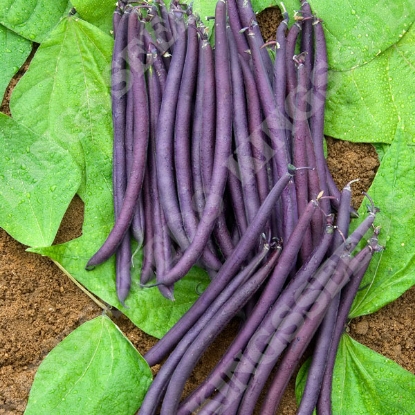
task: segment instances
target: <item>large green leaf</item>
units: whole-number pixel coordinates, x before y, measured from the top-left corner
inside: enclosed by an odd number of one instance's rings
[[[399,41],[410,27],[415,18],[415,3],[411,0],[384,1],[372,0],[350,0],[346,2],[342,0],[327,1],[323,0],[310,0],[312,11],[323,21],[329,54],[329,65],[331,69],[340,70],[347,70],[368,62]]]
[[[357,342],[345,334],[341,339],[334,369],[332,398],[333,410],[333,415],[348,415],[352,414],[367,415],[410,415],[415,413],[415,402],[413,398],[415,391],[415,376],[392,361]],[[296,380],[296,396],[299,403],[305,385],[310,359],[301,367]]]
[[[31,246],[46,246],[52,244],[64,214],[69,204],[80,185],[81,179],[81,174],[79,169],[68,152],[52,141],[37,135],[0,112],[0,150],[3,160],[0,164],[0,226],[21,243]]]
[[[43,42],[50,31],[59,21],[65,11],[67,11],[70,4],[68,0],[2,0],[0,7],[0,23],[22,36],[32,41],[39,43]]]
[[[30,53],[32,45],[31,42],[8,29],[2,25],[0,25],[0,60],[1,64],[0,79],[0,96],[2,97],[11,79],[25,61]]]
[[[48,354],[41,364],[36,374],[29,398],[25,414],[30,415],[50,414],[59,415],[98,414],[124,415],[133,414],[137,411],[152,380],[151,370],[146,362],[129,341],[108,317],[102,316],[85,323],[71,333]]]
[[[413,190],[415,186],[415,167],[414,163],[415,147],[412,142],[412,135],[408,135],[404,129],[400,127],[389,149],[383,157],[381,165],[369,192],[375,203],[380,209],[376,222],[381,228],[380,240],[386,249],[373,257],[371,264],[361,284],[362,288],[358,292],[351,310],[350,317],[372,313],[398,297],[415,283],[415,242],[414,238],[415,220],[415,195]],[[361,205],[360,214],[365,210],[365,206]]]
[[[98,27],[109,35],[112,30],[112,18],[115,7],[115,2],[112,0],[71,0],[72,4],[82,19],[83,19]]]
[[[106,166],[110,163],[112,128],[109,87],[109,71],[113,41],[111,37],[94,26],[75,17],[70,17],[64,19],[51,34],[50,38],[41,45],[36,54],[27,73],[23,77],[14,90],[10,102],[11,111],[14,118],[37,133],[53,139],[69,150],[80,166],[84,167],[85,161],[83,143],[87,143],[88,151],[93,147],[97,152],[89,160],[96,165],[91,170],[100,170],[102,163]],[[111,184],[106,183],[108,190]],[[107,180],[111,178],[106,174]],[[85,197],[84,192],[80,196]]]
[[[394,137],[400,120],[404,121],[404,127],[407,133],[415,137],[415,85],[415,28],[413,24],[410,29],[401,40],[369,63],[349,71],[341,72],[330,71],[329,82],[329,91],[326,109],[326,116],[325,133],[331,136],[356,142],[377,142],[390,143]]]

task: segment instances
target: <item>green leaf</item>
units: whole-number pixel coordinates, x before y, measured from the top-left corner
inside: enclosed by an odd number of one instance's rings
[[[378,142],[391,143],[397,127],[398,118],[390,91],[388,74],[386,70],[388,63],[390,51],[373,60],[369,64],[344,72],[329,71],[329,80],[325,120],[325,133],[330,136],[355,142]]]
[[[23,77],[14,90],[11,99],[10,106],[13,117],[21,123],[37,133],[48,137],[56,141],[70,152],[79,165],[84,169],[86,152],[88,152],[88,162],[96,163],[92,170],[100,170],[102,164],[109,165],[111,155],[112,125],[109,86],[109,76],[113,39],[94,26],[75,17],[70,17],[64,19],[54,30],[48,40],[43,43],[38,50],[27,73]],[[110,181],[110,176],[105,172],[106,181]],[[103,183],[110,189],[110,183]],[[84,190],[80,195],[85,198]]]
[[[415,27],[413,24],[400,41],[367,64],[345,72],[329,71],[329,90],[326,111],[325,133],[334,137],[356,142],[366,142],[389,143],[393,140],[400,120],[403,120],[408,133],[415,137],[415,85]]]
[[[71,0],[72,4],[75,8],[81,18],[85,20],[98,27],[109,35],[112,30],[112,18],[115,7],[115,2],[112,0]]]
[[[31,42],[16,34],[0,24],[0,60],[2,63],[2,69],[0,72],[0,96],[3,96],[6,89],[11,79],[25,61],[30,53],[32,45]]]
[[[314,14],[323,21],[329,54],[329,65],[331,69],[340,70],[347,70],[367,63],[399,41],[409,28],[415,19],[415,3],[411,0],[398,0],[393,2],[372,0],[350,0],[346,2],[342,0],[327,1],[323,0],[310,0],[310,4]]]
[[[0,23],[29,40],[39,43],[43,42],[46,38],[48,34],[58,22],[68,8],[70,4],[67,0],[3,0],[0,9]]]
[[[137,411],[152,380],[151,370],[144,359],[113,322],[108,317],[102,316],[85,323],[71,333],[48,354],[39,367],[30,393],[25,415],[53,414],[58,415],[85,414],[132,415]]]
[[[381,226],[380,242],[386,248],[383,252],[374,255],[368,270],[361,284],[361,288],[358,292],[351,310],[350,317],[354,317],[371,313],[397,298],[415,283],[415,243],[413,231],[415,227],[415,195],[413,190],[415,186],[415,167],[414,163],[415,149],[410,135],[401,126],[388,150],[382,159],[381,165],[369,192],[375,203],[380,209],[375,224]],[[366,205],[362,205],[359,211],[363,215]],[[354,222],[353,227],[358,224]]]
[[[83,233],[82,237],[64,244],[49,247],[29,249],[29,251],[45,255],[58,262],[63,269],[69,273],[88,289],[108,304],[121,310],[138,327],[145,332],[155,337],[160,338],[170,329],[191,306],[199,296],[201,291],[207,286],[209,279],[204,271],[195,267],[181,280],[175,284],[174,293],[175,301],[168,300],[161,295],[156,287],[150,288],[140,288],[139,281],[139,273],[141,265],[141,255],[136,255],[132,275],[132,285],[130,293],[125,302],[126,307],[121,306],[117,298],[115,284],[115,262],[113,258],[91,271],[86,271],[84,267],[105,236],[99,231],[98,245],[95,237],[98,233],[90,231]]]
[[[37,135],[0,112],[0,153],[4,160],[0,165],[0,226],[21,243],[31,246],[49,246],[53,241],[63,216],[81,181],[81,175],[79,169],[68,152],[52,141]]]
[[[391,360],[379,354],[357,342],[345,334],[342,338],[339,347],[334,370],[332,399],[333,405],[333,415],[348,415],[352,414],[367,415],[412,415],[415,411],[415,402],[413,398],[415,391],[415,376]],[[300,370],[296,382],[296,397],[300,397],[304,388],[309,361],[307,361]]]
[[[334,371],[333,394],[332,393],[333,405],[336,409],[334,415],[348,415],[352,413],[370,415],[406,415],[413,414],[415,410],[415,403],[413,399],[415,391],[415,376],[391,360],[377,353],[354,340],[349,335],[343,335],[340,343]]]

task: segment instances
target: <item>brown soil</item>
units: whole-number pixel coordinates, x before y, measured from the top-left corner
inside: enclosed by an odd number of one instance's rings
[[[11,238],[6,232],[0,229],[0,410],[0,414],[22,414],[26,405],[29,391],[37,368],[42,360],[53,347],[80,324],[101,314],[102,310],[64,275],[53,262],[46,258],[25,251],[25,247]],[[373,315],[357,318],[350,323],[350,334],[360,342],[395,361],[411,372],[415,372],[415,287],[394,302]],[[328,139],[328,163],[336,182],[341,186],[352,179],[361,178],[360,182],[352,186],[356,194],[368,187],[375,174],[378,165],[376,153],[371,145],[359,145]],[[236,321],[221,336],[201,361],[191,379],[188,389],[202,380],[217,357],[219,357],[237,329]],[[75,198],[68,209],[55,242],[60,243],[74,238],[80,234],[83,217],[83,205],[79,198]],[[115,321],[141,353],[146,352],[157,340],[140,331],[126,317],[120,316]],[[286,415],[296,414],[292,381],[278,413]],[[7,102],[9,95],[8,91],[1,107],[2,112],[8,112]],[[359,204],[356,195],[355,206]]]

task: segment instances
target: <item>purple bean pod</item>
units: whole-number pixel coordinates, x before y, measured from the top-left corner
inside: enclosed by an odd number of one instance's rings
[[[230,170],[227,181],[227,191],[230,197],[232,208],[232,215],[235,221],[238,232],[238,241],[241,235],[246,231],[248,224],[245,211],[244,202],[244,198],[242,186],[239,176],[240,176],[240,171],[239,166],[235,163],[237,165],[230,168]]]
[[[244,34],[241,30],[243,28],[238,11],[236,0],[227,0],[229,24],[231,28],[235,41],[235,43],[238,53],[244,61],[248,63],[250,60],[249,47]]]
[[[305,64],[307,74],[310,76],[312,72],[313,67],[314,53],[313,47],[314,43],[313,32],[313,17],[311,9],[309,4],[307,0],[301,0],[301,9],[300,11],[302,19],[302,33],[300,49],[301,52],[305,52]],[[311,86],[311,78],[309,78],[308,88],[312,87]]]
[[[143,214],[145,222],[144,235],[143,256],[140,277],[140,284],[145,284],[150,280],[151,280],[154,274],[154,268],[155,240],[154,242],[155,234],[154,229],[155,221],[153,215],[155,208],[153,205],[154,201],[152,193],[154,191],[151,187],[151,177],[152,173],[149,168],[144,178],[143,193],[144,209]],[[149,153],[149,158],[152,156]]]
[[[131,247],[130,236],[128,232],[127,233],[122,240],[116,251],[116,286],[117,298],[123,306],[125,301],[130,291],[131,285]]]
[[[319,178],[321,190],[326,194],[330,194],[327,179],[326,166],[327,164],[324,155],[323,140],[324,142],[324,116],[326,97],[328,72],[327,51],[325,37],[321,21],[316,19],[313,24],[315,43],[315,52],[312,76],[311,116],[310,121],[310,128],[315,150],[316,166]],[[328,199],[321,204],[324,211],[329,211],[330,202]]]
[[[153,4],[150,8],[149,12],[150,19],[150,23],[153,29],[157,44],[158,44],[161,49],[163,54],[169,51],[169,35],[166,28],[164,21],[159,14],[159,10],[157,6]],[[170,37],[171,40],[171,34]]]
[[[239,174],[242,187],[244,208],[245,212],[244,215],[247,220],[249,224],[259,209],[260,203],[258,192],[256,185],[255,170],[250,142],[247,117],[247,109],[242,70],[239,63],[238,52],[235,45],[235,40],[232,31],[228,27],[228,43],[230,54],[231,75],[233,96],[233,125],[237,162],[239,169]],[[230,175],[234,174],[231,171]]]
[[[113,189],[114,215],[116,219],[121,209],[127,181],[127,173],[126,146],[125,141],[128,134],[128,128],[125,121],[127,114],[127,96],[124,94],[118,95],[118,88],[114,89],[116,81],[126,82],[126,80],[118,78],[125,76],[126,62],[123,51],[127,44],[128,40],[128,13],[123,16],[121,10],[117,9],[114,13],[113,18],[113,24],[115,41],[113,53],[112,72],[112,99],[114,131],[113,154],[114,159],[113,170]],[[119,301],[123,304],[129,292],[131,283],[130,270],[131,257],[130,236],[127,232],[116,251],[115,265],[116,285],[116,290]]]
[[[129,64],[133,71],[137,65],[145,65],[145,58],[143,46],[143,36],[145,29],[142,23],[139,24],[137,10],[133,9],[130,15],[128,31],[128,48]],[[127,111],[126,118],[126,137],[125,141],[126,151],[126,159],[127,177],[130,177],[133,164],[134,152],[134,141],[136,133],[134,129],[135,122],[134,100],[136,99],[134,95],[137,91],[131,85],[127,93],[127,108],[131,108]],[[140,192],[131,223],[130,230],[132,235],[137,242],[139,247],[143,244],[145,229],[144,211],[142,194]],[[130,82],[131,84],[135,78],[132,75]],[[135,61],[139,58],[139,62]]]
[[[206,68],[204,60],[203,47],[204,40],[199,38],[199,43],[197,75],[196,96],[194,105],[192,133],[191,150],[191,161],[193,184],[194,193],[193,204],[194,208],[198,215],[198,220],[201,217],[205,203],[205,198],[203,190],[203,183],[200,162],[200,149],[203,136],[203,121],[204,99],[204,89],[203,91],[206,73]]]
[[[113,255],[125,234],[127,233],[134,213],[134,209],[142,187],[146,163],[147,149],[149,136],[148,107],[148,102],[147,91],[144,76],[144,65],[137,59],[137,67],[130,66],[130,72],[133,79],[132,84],[134,99],[134,106],[143,116],[134,118],[134,128],[136,139],[134,146],[134,156],[132,168],[125,192],[123,204],[112,230],[104,243],[88,262],[86,269],[91,269],[95,266],[103,262]],[[116,166],[118,160],[114,163]],[[123,121],[125,124],[125,116]]]
[[[294,119],[295,109],[295,100],[297,85],[297,73],[295,63],[293,59],[295,55],[295,49],[298,37],[301,32],[302,28],[300,22],[295,22],[289,30],[286,40],[286,106],[285,108],[286,112],[292,121]]]
[[[158,5],[162,23],[165,27],[165,31],[166,39],[170,47],[173,42],[173,38],[172,31],[170,25],[169,19],[168,17],[169,13],[163,0],[155,0],[155,3]]]
[[[266,142],[265,134],[262,129],[263,120],[260,107],[260,101],[254,77],[248,63],[246,62],[239,55],[247,99],[247,105],[249,134],[249,139],[251,143],[251,148],[254,166],[254,171],[255,171],[260,202],[262,204],[269,192],[269,183],[267,171],[267,166],[270,159],[271,150]]]
[[[297,64],[298,80],[296,99],[296,108],[293,129],[293,161],[296,166],[308,166],[307,151],[306,143],[309,138],[310,133],[307,118],[307,100],[308,90],[307,86],[308,80],[308,76],[304,62],[303,54],[296,57]],[[302,215],[307,205],[309,199],[308,190],[308,170],[304,169],[298,172],[294,179],[298,210],[298,214]],[[307,259],[313,249],[311,228],[308,228],[305,233],[303,242],[300,253],[300,256],[303,262]]]
[[[147,53],[151,55],[151,59],[152,65],[159,79],[161,90],[163,92],[165,87],[167,76],[167,70],[162,59],[158,50],[154,44],[150,42],[146,47],[147,49]]]
[[[122,17],[123,13],[120,7],[116,6],[116,9],[114,10],[112,22],[112,27],[113,35],[114,39],[116,37],[117,29]]]
[[[315,166],[316,166],[313,143],[312,142],[311,135],[307,133],[306,140],[307,161],[307,165],[311,168],[308,172],[308,192],[310,197],[315,198],[321,191],[319,184],[319,180],[317,171]],[[330,212],[325,212],[321,209],[323,213],[314,215],[311,224],[311,230],[312,236],[313,246],[316,246],[319,242],[323,235],[324,229],[324,216],[330,214]]]

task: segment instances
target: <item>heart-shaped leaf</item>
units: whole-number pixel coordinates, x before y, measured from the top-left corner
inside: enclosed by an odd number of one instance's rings
[[[415,186],[415,168],[414,163],[415,149],[410,136],[402,127],[397,130],[397,134],[390,147],[382,159],[382,163],[369,192],[375,203],[381,209],[376,220],[376,224],[381,226],[380,242],[385,246],[385,250],[379,254],[375,254],[361,284],[361,288],[358,292],[351,310],[350,317],[372,313],[398,297],[415,283],[415,244],[413,232],[415,228],[415,196],[413,190]],[[366,203],[359,209],[360,213],[364,212]]]
[[[41,45],[36,54],[27,73],[23,77],[13,91],[10,104],[12,116],[22,124],[39,134],[51,138],[70,151],[74,158],[83,169],[85,165],[85,154],[93,147],[98,153],[88,154],[93,165],[92,169],[100,169],[102,165],[110,165],[111,153],[112,125],[109,88],[109,76],[113,39],[94,26],[75,17],[70,17],[63,20],[51,34],[50,38]],[[81,142],[87,142],[89,147],[86,151]],[[83,190],[80,195],[85,198]],[[110,180],[110,175],[105,176]]]
[[[3,160],[0,164],[0,226],[21,243],[31,246],[47,246],[52,244],[64,214],[70,202],[78,189],[81,182],[81,172],[69,153],[53,141],[35,134],[12,119],[0,113],[0,150]]]
[[[367,64],[351,70],[342,72],[330,71],[329,82],[329,91],[326,109],[326,116],[325,133],[331,136],[356,142],[376,142],[391,143],[395,136],[399,122],[402,120],[405,131],[415,138],[415,114],[413,110],[415,105],[415,37],[415,28],[413,24],[401,40]],[[413,16],[415,21],[415,12]]]
[[[102,316],[85,323],[72,332],[49,353],[38,368],[31,390],[25,414],[30,415],[47,414],[64,415],[79,414],[124,415],[133,414],[137,411],[152,380],[152,374],[148,365],[130,342],[108,317]]]
[[[388,415],[409,415],[415,412],[415,402],[413,398],[415,391],[415,376],[391,360],[377,353],[354,340],[346,334],[341,339],[334,369],[332,399],[333,415],[348,415],[352,414],[369,415],[377,414]],[[296,393],[297,401],[300,401],[305,385],[310,359],[301,367],[296,380]]]

